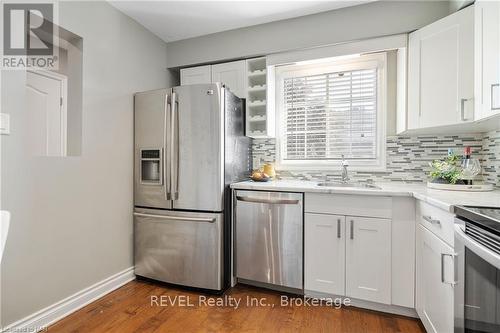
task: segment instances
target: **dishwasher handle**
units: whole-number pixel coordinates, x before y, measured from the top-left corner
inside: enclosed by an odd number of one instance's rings
[[[298,204],[300,200],[296,199],[274,199],[260,198],[245,196],[238,196],[237,194],[236,198],[238,201],[249,202],[257,203],[270,204]]]

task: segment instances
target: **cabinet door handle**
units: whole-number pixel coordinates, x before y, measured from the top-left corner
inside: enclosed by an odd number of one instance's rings
[[[432,224],[440,225],[441,224],[440,220],[434,219],[430,216],[422,216],[423,219],[428,222]]]
[[[460,104],[461,120],[464,121],[468,120],[465,116],[465,102],[470,100],[472,99],[465,98],[461,98],[460,100]]]
[[[445,279],[444,273],[445,275],[444,268],[444,258],[447,256],[451,257],[453,260],[454,262],[454,257],[456,257],[452,254],[444,253],[441,253],[441,282],[447,284],[451,284],[449,285],[454,286],[458,283],[456,281],[448,282]],[[455,269],[454,270],[455,272]]]
[[[339,218],[337,221],[337,238],[339,238],[340,240],[341,236],[341,221]]]
[[[490,97],[491,101],[490,107],[491,105],[491,110],[499,110],[500,108],[500,104],[498,105],[494,105],[494,99],[495,87],[497,90],[497,92],[499,88],[500,90],[500,84],[498,83],[494,84],[491,84],[491,93]],[[500,96],[499,97],[500,99]]]
[[[351,220],[350,223],[350,238],[351,240],[354,239],[354,220]]]

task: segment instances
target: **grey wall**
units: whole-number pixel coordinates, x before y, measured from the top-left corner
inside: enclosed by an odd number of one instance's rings
[[[447,1],[378,1],[372,3],[291,19],[264,24],[173,42],[167,44],[167,62],[169,68],[179,67],[224,60],[249,57],[343,42],[411,31],[430,23],[448,14],[451,8]],[[265,1],[260,4],[265,5]]]
[[[475,1],[473,0],[451,0],[449,3],[450,13],[453,12],[455,12],[473,3]]]
[[[56,158],[30,156],[26,154],[27,122],[25,107],[25,71],[2,71],[1,111],[11,115],[11,135],[1,137],[1,209],[12,211],[12,220],[1,269],[2,297],[2,324],[7,325],[71,295],[103,279],[132,266],[133,144],[133,92],[167,86],[166,59],[166,44],[132,20],[104,2],[60,2],[60,25],[83,38],[83,120],[82,155],[78,157]]]

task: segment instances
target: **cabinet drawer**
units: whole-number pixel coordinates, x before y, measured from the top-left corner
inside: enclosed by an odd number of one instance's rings
[[[341,195],[317,193],[305,193],[305,212],[310,213],[317,213],[343,215],[360,216],[387,218],[391,218],[392,214],[392,201],[391,197],[373,196]]]
[[[416,219],[418,223],[424,226],[438,237],[453,247],[454,241],[454,231],[453,227],[454,221],[454,215],[448,212],[418,200],[417,202]]]

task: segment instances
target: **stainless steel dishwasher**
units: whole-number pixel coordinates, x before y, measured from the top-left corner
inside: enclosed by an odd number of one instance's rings
[[[303,293],[303,194],[299,193],[252,191],[236,190],[235,195],[235,243],[236,277],[239,282],[285,291]]]

